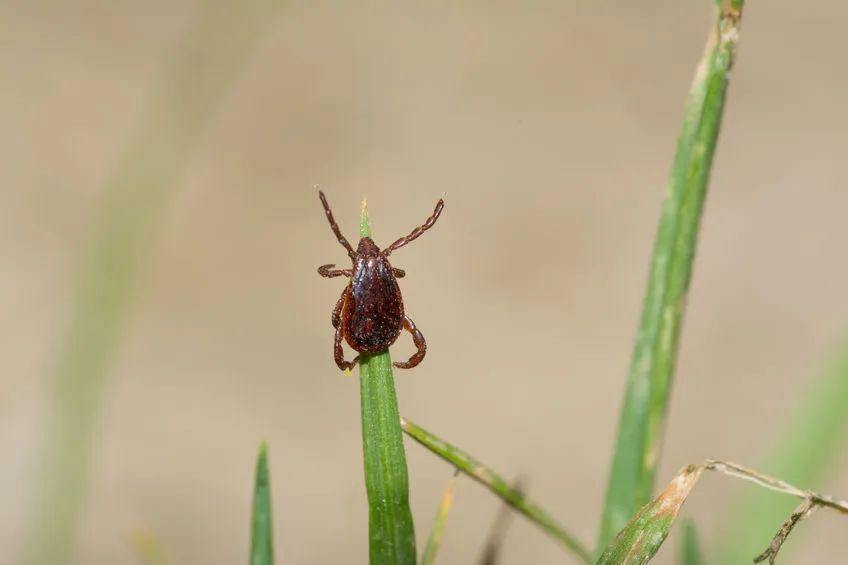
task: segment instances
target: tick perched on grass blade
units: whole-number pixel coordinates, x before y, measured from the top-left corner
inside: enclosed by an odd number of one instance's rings
[[[404,307],[399,287],[396,279],[405,276],[405,271],[391,267],[388,257],[395,250],[409,243],[433,226],[440,215],[444,206],[443,200],[439,200],[433,213],[425,223],[381,251],[370,237],[362,237],[355,251],[341,233],[324,194],[319,190],[319,196],[332,230],[339,242],[346,250],[352,262],[352,269],[334,269],[335,265],[327,264],[318,268],[318,274],[328,278],[344,276],[351,278],[332,312],[332,324],[335,329],[334,350],[334,360],[341,370],[351,369],[359,358],[359,354],[350,362],[343,360],[342,339],[346,340],[350,347],[361,354],[369,355],[383,352],[396,341],[403,328],[410,332],[417,350],[406,362],[394,362],[395,367],[407,369],[417,366],[426,355],[426,343],[424,337],[404,311]]]

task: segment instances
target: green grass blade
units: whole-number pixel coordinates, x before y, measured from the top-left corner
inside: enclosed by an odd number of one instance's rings
[[[431,528],[431,532],[426,543],[422,556],[421,565],[433,565],[435,561],[448,515],[453,503],[453,494],[456,482],[457,474],[454,474],[449,481],[448,485],[445,490]]]
[[[651,498],[662,442],[662,434],[677,354],[680,330],[692,268],[698,231],[725,100],[728,73],[734,58],[742,0],[726,1],[717,7],[718,15],[710,31],[706,50],[696,73],[685,108],[683,124],[663,206],[654,248],[649,279],[619,422],[618,433],[599,534],[599,548],[605,547],[613,535],[622,528],[628,519]]]
[[[704,561],[703,559],[697,532],[694,522],[690,520],[683,521],[682,537],[679,561],[679,565],[703,565]]]
[[[369,511],[370,564],[375,565],[406,565],[416,563],[416,549],[413,522],[408,500],[408,475],[390,355],[387,351],[381,354],[361,357],[360,365],[361,416],[365,477]],[[361,237],[370,237],[371,231],[367,215],[367,209],[363,201],[360,231]]]
[[[70,320],[51,368],[49,409],[44,442],[40,449],[40,470],[33,488],[37,496],[29,510],[24,536],[24,562],[33,565],[51,565],[71,561],[80,505],[85,495],[94,430],[111,359],[117,347],[139,275],[151,245],[162,209],[168,204],[172,188],[216,107],[278,3],[265,0],[249,0],[235,5],[220,0],[203,3],[166,74],[151,105],[140,119],[139,127],[105,188],[107,197],[80,271]]]
[[[690,465],[679,473],[660,495],[640,509],[636,514],[615,537],[599,558],[597,565],[641,565],[650,561],[663,544],[676,518],[680,508],[697,482],[704,469],[703,466]]]
[[[766,458],[763,468],[788,482],[817,490],[821,487],[848,444],[848,344],[847,340],[839,350],[829,369],[814,385],[808,397],[789,423],[772,454]],[[797,502],[783,497],[776,497],[765,491],[755,489],[742,493],[728,514],[723,537],[719,540],[715,551],[720,563],[738,563],[747,562],[762,549],[763,540],[770,539]],[[789,545],[782,551],[783,558],[792,549]]]
[[[483,485],[509,505],[543,530],[557,541],[576,558],[583,563],[592,563],[592,556],[589,550],[574,536],[565,530],[560,524],[538,505],[526,499],[522,492],[514,488],[498,474],[470,455],[430,433],[407,419],[401,419],[401,425],[404,432],[428,449]]]
[[[256,463],[252,512],[250,565],[273,565],[274,561],[271,494],[270,489],[270,474],[267,459],[267,445],[262,443]]]

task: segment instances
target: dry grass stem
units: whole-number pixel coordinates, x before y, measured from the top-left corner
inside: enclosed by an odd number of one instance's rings
[[[730,476],[750,481],[764,488],[803,499],[802,501],[784,522],[772,540],[768,548],[754,559],[755,564],[767,560],[773,564],[781,547],[797,524],[808,517],[820,507],[826,507],[848,515],[848,502],[807,490],[801,489],[784,481],[731,462],[715,460],[707,460],[703,465],[705,469],[715,471]]]
[[[770,564],[774,564],[778,553],[782,545],[796,524],[813,513],[818,508],[811,499],[807,498],[793,511],[783,524],[767,549],[758,556],[754,558],[754,563],[758,563],[768,559]]]

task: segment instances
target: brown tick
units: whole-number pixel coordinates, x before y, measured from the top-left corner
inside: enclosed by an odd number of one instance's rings
[[[417,238],[435,224],[444,206],[443,200],[439,200],[433,213],[425,223],[381,251],[370,237],[361,238],[355,251],[339,229],[323,192],[319,191],[319,196],[331,228],[339,242],[346,250],[352,262],[352,269],[334,269],[333,263],[318,267],[318,274],[328,278],[342,276],[351,278],[332,312],[332,324],[335,329],[334,348],[334,360],[341,370],[350,370],[361,356],[356,356],[353,361],[345,361],[341,341],[346,340],[350,347],[362,355],[370,355],[385,351],[395,342],[403,328],[410,332],[417,350],[406,362],[394,362],[395,367],[407,369],[417,366],[426,355],[426,343],[424,337],[404,311],[404,307],[397,279],[406,275],[403,270],[392,267],[388,259],[392,252]]]

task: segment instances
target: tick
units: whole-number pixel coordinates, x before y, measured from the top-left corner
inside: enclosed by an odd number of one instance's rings
[[[380,250],[370,237],[361,238],[355,251],[341,232],[323,192],[319,191],[319,196],[331,228],[339,243],[345,248],[352,263],[352,269],[334,269],[334,264],[321,265],[317,272],[323,277],[329,278],[342,276],[349,277],[349,283],[345,288],[332,313],[332,324],[335,330],[334,345],[334,360],[341,370],[351,369],[362,355],[370,355],[386,351],[397,339],[403,328],[410,332],[417,351],[405,362],[394,362],[395,367],[406,369],[416,367],[426,355],[426,341],[410,317],[406,315],[397,279],[406,276],[403,270],[392,267],[388,258],[392,252],[413,241],[435,224],[444,206],[443,199],[439,200],[433,213],[424,224],[394,242],[384,250]],[[359,354],[351,361],[345,361],[342,346],[343,339]]]

